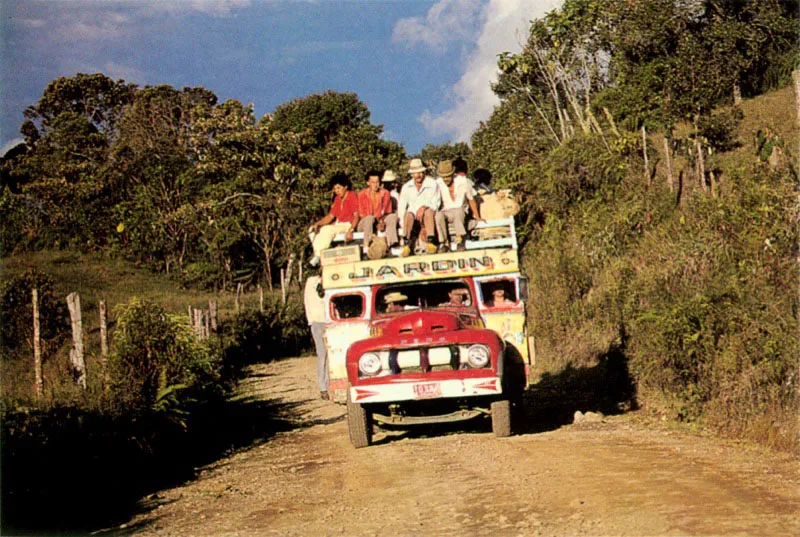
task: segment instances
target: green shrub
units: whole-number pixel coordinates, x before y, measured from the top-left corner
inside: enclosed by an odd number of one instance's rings
[[[310,335],[301,298],[291,294],[284,306],[277,295],[268,295],[263,311],[253,310],[244,310],[221,323],[220,331],[225,349],[225,363],[234,367],[259,362],[268,362],[278,358],[297,355],[300,351],[308,347]]]
[[[220,373],[221,365],[218,352],[196,338],[189,325],[178,316],[169,315],[159,306],[150,302],[133,299],[130,303],[120,308],[112,352],[108,361],[111,386],[118,402],[130,408],[165,410],[176,410],[195,400],[203,401],[223,392]]]
[[[53,279],[34,269],[4,282],[0,286],[0,343],[4,356],[8,357],[23,349],[32,356],[33,327],[32,320],[32,289],[37,287],[39,299],[40,331],[44,351],[56,348],[68,334],[69,324],[69,316],[64,298],[56,296]]]

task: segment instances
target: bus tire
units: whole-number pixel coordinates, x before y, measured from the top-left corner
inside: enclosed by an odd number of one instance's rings
[[[350,441],[356,449],[371,446],[372,438],[372,415],[371,411],[367,410],[364,405],[352,402],[349,387],[347,393],[347,418]]]

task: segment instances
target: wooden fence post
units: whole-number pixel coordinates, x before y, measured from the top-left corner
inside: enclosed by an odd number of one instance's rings
[[[670,148],[668,139],[665,137],[663,140],[666,161],[667,173],[667,183],[670,190],[672,193],[674,190],[674,179],[672,167],[671,163]]]
[[[194,309],[194,321],[193,325],[195,333],[199,339],[203,339],[203,312],[199,309]]]
[[[302,288],[303,282],[303,267],[304,257],[304,253],[301,249],[298,266],[298,283]]]
[[[292,279],[292,267],[294,263],[295,258],[295,254],[291,253],[288,260],[286,270],[286,283],[287,291],[289,286]]]
[[[74,292],[67,295],[67,302],[71,319],[73,342],[73,348],[70,352],[70,357],[72,365],[76,375],[76,381],[81,387],[85,389],[87,385],[86,376],[86,371],[84,357],[84,353],[81,312],[80,299],[78,293]]]
[[[41,399],[43,388],[42,366],[41,351],[40,328],[40,322],[38,302],[38,289],[34,287],[32,291],[33,321],[33,339],[34,361],[34,388],[37,399]]]
[[[641,131],[642,133],[643,148],[644,168],[644,172],[645,178],[648,183],[648,187],[651,187],[651,182],[649,168],[649,162],[647,152],[647,141],[646,128],[643,124]]]
[[[794,70],[792,74],[793,81],[794,85],[794,89],[796,106],[797,116],[797,124],[800,128],[800,70]]]
[[[217,304],[216,300],[209,300],[209,314],[210,326],[211,332],[216,334],[217,330]]]
[[[100,337],[101,349],[101,359],[104,363],[107,359],[108,353],[107,321],[107,310],[105,301],[101,300],[99,302]]]
[[[696,140],[697,162],[697,170],[698,180],[702,191],[706,193],[707,189],[705,179],[705,170],[703,150],[701,142],[698,140]]]

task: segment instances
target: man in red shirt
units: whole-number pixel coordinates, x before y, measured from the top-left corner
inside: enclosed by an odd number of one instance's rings
[[[376,171],[369,171],[367,175],[367,186],[358,195],[359,204],[358,209],[360,218],[357,229],[365,234],[363,242],[365,248],[369,245],[372,235],[377,231],[385,232],[388,248],[398,244],[397,226],[398,220],[397,214],[392,211],[392,200],[389,191],[381,187],[381,174]]]
[[[354,231],[358,225],[359,220],[358,205],[358,195],[350,189],[351,184],[349,178],[344,174],[337,174],[330,181],[334,196],[333,204],[328,214],[313,224],[309,230],[314,256],[309,263],[313,266],[318,266],[320,261],[320,254],[322,250],[329,248],[334,237],[340,233],[346,233],[346,240],[352,240]]]

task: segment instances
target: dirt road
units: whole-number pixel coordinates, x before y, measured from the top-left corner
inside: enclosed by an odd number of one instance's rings
[[[430,429],[412,433],[379,431],[374,446],[356,451],[349,443],[343,407],[316,399],[314,358],[305,357],[255,367],[243,388],[249,398],[282,399],[296,428],[202,470],[195,482],[151,496],[145,503],[148,510],[114,533],[169,536],[276,535],[719,535],[800,535],[800,466],[797,461],[757,449],[649,424],[636,412],[503,439],[493,437],[488,422],[449,430]]]

